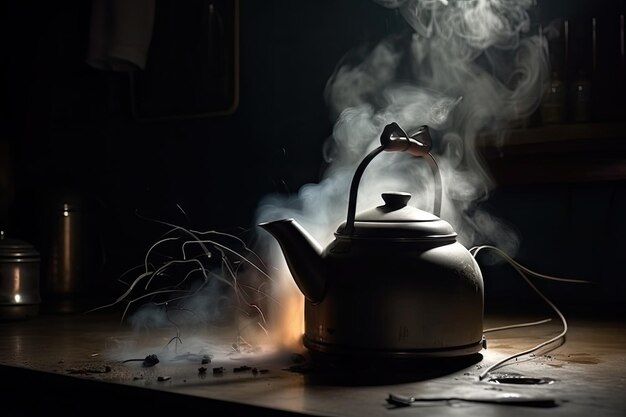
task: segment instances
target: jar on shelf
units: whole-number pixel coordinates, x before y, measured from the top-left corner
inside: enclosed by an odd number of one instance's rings
[[[586,74],[584,70],[579,70],[577,76],[572,83],[572,91],[570,92],[571,104],[571,113],[572,121],[577,123],[584,122],[590,122],[592,119],[592,84],[590,79]]]
[[[565,122],[566,108],[566,98],[565,85],[558,72],[553,72],[549,81],[549,83],[544,93],[540,108],[541,120],[543,124],[556,124]]]

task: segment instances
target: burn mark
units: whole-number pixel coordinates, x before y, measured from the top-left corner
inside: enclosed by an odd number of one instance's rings
[[[511,373],[509,374],[497,374],[488,380],[488,382],[499,384],[532,385],[551,384],[557,381],[555,379],[543,377],[539,378],[535,377],[529,377],[518,374]]]

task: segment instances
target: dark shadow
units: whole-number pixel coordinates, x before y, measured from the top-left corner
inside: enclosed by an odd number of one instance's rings
[[[451,374],[474,365],[482,360],[483,356],[479,353],[469,355],[454,357],[420,358],[374,358],[365,356],[324,354],[312,352],[306,352],[302,359],[302,362],[289,368],[293,372],[304,374],[306,384],[315,385],[370,386],[417,382],[436,378]]]
[[[2,415],[21,417],[52,415],[54,410],[61,411],[62,416],[71,417],[78,416],[102,417],[125,416],[157,416],[208,415],[238,417],[297,417],[303,414],[284,410],[184,394],[176,392],[106,382],[93,379],[73,377],[65,375],[8,366],[0,365],[0,398],[8,401],[3,401]]]

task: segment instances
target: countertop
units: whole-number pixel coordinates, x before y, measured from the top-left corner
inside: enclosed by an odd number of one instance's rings
[[[0,381],[3,415],[35,415],[57,411],[67,415],[144,415],[170,413],[186,413],[236,415],[391,416],[489,416],[510,415],[531,416],[543,414],[570,416],[626,416],[626,322],[614,319],[569,318],[569,329],[565,343],[519,358],[492,372],[491,376],[525,377],[498,383],[487,377],[479,381],[481,371],[501,359],[550,339],[563,329],[558,317],[539,325],[485,333],[488,347],[477,354],[461,358],[420,361],[367,361],[356,358],[317,358],[305,350],[294,351],[241,344],[229,332],[199,331],[191,337],[172,338],[172,329],[137,331],[114,314],[98,313],[70,315],[42,315],[26,320],[0,323]],[[457,397],[494,399],[513,395],[555,401],[550,406],[508,405],[444,399]],[[417,402],[403,408],[387,402],[389,394],[422,397],[437,397],[445,400]],[[538,318],[486,316],[485,329]],[[150,354],[157,355],[158,363],[143,363]]]

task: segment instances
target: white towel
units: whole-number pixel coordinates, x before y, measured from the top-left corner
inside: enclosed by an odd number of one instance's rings
[[[154,23],[154,0],[92,0],[89,47],[88,48],[86,62],[93,67],[104,70],[121,71],[132,71],[145,69]]]

